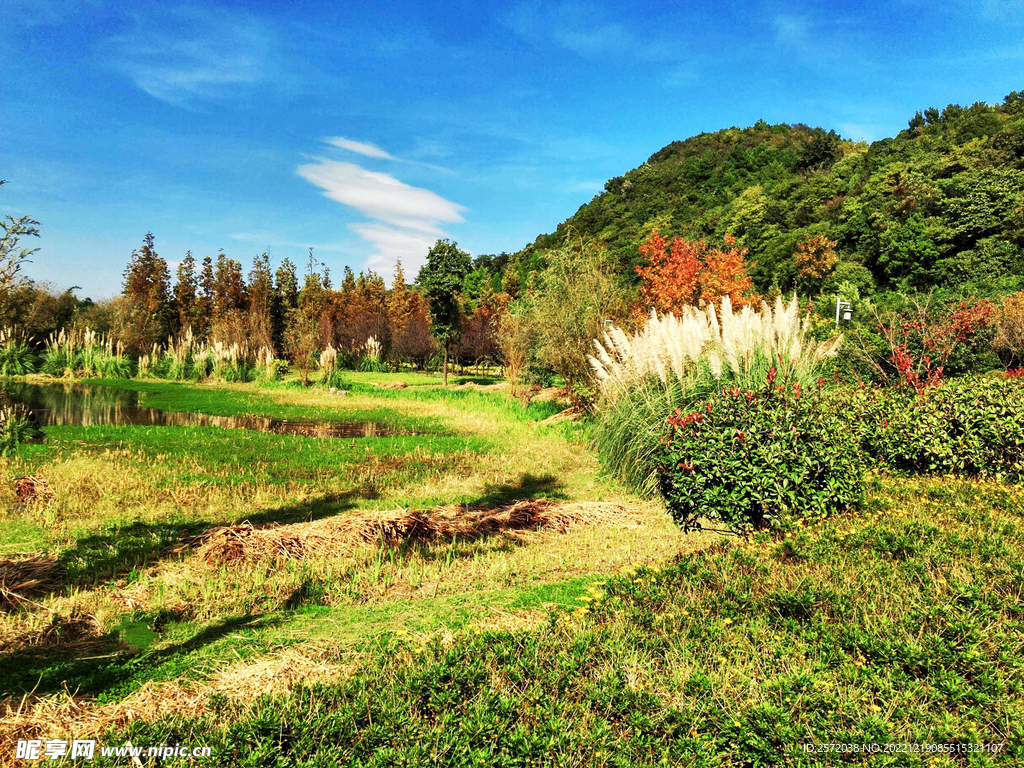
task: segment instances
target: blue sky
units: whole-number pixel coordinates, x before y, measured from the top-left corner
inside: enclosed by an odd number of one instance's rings
[[[823,125],[854,139],[877,139],[899,131],[916,110],[953,102],[996,101],[1024,84],[1024,2],[1004,0],[799,3],[438,3],[111,3],[100,0],[4,0],[5,31],[0,38],[0,179],[0,215],[30,213],[42,222],[42,239],[28,276],[99,298],[117,293],[126,260],[148,230],[155,234],[158,252],[174,264],[190,249],[198,257],[224,250],[247,266],[258,252],[303,263],[308,245],[337,274],[345,264],[390,275],[399,256],[411,280],[434,238],[448,236],[473,253],[514,251],[566,218],[601,189],[605,180],[638,165],[665,144],[700,132],[765,120]]]

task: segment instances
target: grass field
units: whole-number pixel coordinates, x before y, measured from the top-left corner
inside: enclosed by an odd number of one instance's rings
[[[872,756],[871,763],[898,765],[1001,765],[1024,761],[1024,495],[1019,487],[951,479],[873,479],[866,510],[748,540],[678,532],[664,511],[601,478],[582,424],[540,424],[561,406],[539,402],[526,409],[503,393],[474,387],[443,389],[426,374],[356,374],[348,396],[288,387],[117,382],[144,392],[147,406],[224,415],[253,414],[291,418],[386,421],[411,434],[357,439],[318,439],[203,427],[56,427],[4,465],[0,558],[35,557],[54,587],[0,613],[0,692],[12,698],[0,731],[0,763],[13,752],[12,739],[95,736],[110,744],[210,744],[218,765],[816,765],[868,761],[866,755],[804,752],[804,743],[1000,744],[1000,753],[899,753]],[[316,557],[243,558],[222,566],[200,558],[195,538],[218,526],[239,522],[317,525],[385,510],[423,510],[459,504],[499,509],[521,500],[619,503],[624,514],[559,530],[495,530],[474,537],[340,548]],[[53,499],[21,505],[13,494],[14,477],[44,478]],[[405,390],[372,386],[399,377]]]

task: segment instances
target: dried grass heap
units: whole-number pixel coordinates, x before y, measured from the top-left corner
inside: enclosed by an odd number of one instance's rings
[[[627,516],[627,509],[621,504],[602,502],[561,503],[542,499],[520,501],[500,507],[439,507],[427,511],[399,510],[371,512],[353,516],[339,516],[311,522],[282,525],[255,526],[245,523],[217,528],[201,538],[195,556],[209,564],[221,565],[249,561],[341,556],[360,546],[396,546],[408,542],[425,542],[475,538],[505,531],[526,530],[549,530],[563,533],[575,526],[623,522]]]
[[[0,610],[9,610],[18,607],[26,602],[33,603],[33,598],[57,591],[62,585],[62,572],[54,558],[37,556],[19,559],[0,559]]]

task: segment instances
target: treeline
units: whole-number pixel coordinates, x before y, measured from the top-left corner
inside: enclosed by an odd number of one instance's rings
[[[598,239],[607,246],[617,274],[626,282],[638,283],[635,267],[645,265],[640,247],[652,233],[720,244],[730,235],[745,250],[754,289],[765,294],[775,285],[781,292],[819,290],[869,296],[877,292],[943,291],[954,295],[987,297],[1024,289],[1024,93],[1012,92],[999,104],[951,105],[919,111],[900,134],[868,145],[843,139],[833,131],[801,125],[771,125],[762,121],[749,128],[729,128],[668,144],[639,167],[608,181],[603,191],[550,234],[540,236],[520,252],[484,260],[476,282],[490,280],[514,289],[529,272],[544,268],[548,251],[560,246],[569,230]],[[801,245],[819,237],[833,242],[837,261],[815,286],[804,285],[797,256]]]
[[[148,233],[141,247],[133,252],[124,272],[123,293],[107,305],[105,316],[93,315],[94,328],[117,339],[129,355],[140,356],[189,330],[197,340],[216,340],[227,345],[236,344],[255,350],[266,348],[300,366],[311,362],[321,351],[331,346],[339,353],[339,367],[354,367],[370,343],[376,355],[391,363],[406,363],[422,368],[441,350],[432,328],[428,297],[417,286],[408,284],[400,261],[396,266],[391,289],[382,275],[369,271],[356,274],[347,266],[336,285],[327,266],[318,262],[312,250],[302,273],[287,257],[275,266],[265,252],[255,257],[246,271],[241,262],[223,253],[197,261],[190,251],[178,264],[173,280],[167,262],[157,251],[153,235]],[[495,358],[491,319],[507,304],[508,297],[485,288],[471,296],[459,294],[459,333],[450,346],[453,353],[465,363]]]

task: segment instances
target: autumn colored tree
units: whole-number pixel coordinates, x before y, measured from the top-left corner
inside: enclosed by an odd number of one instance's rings
[[[676,236],[669,247],[666,240],[655,229],[638,250],[647,260],[647,266],[637,266],[636,271],[641,279],[641,293],[646,302],[664,312],[681,312],[683,307],[695,305],[699,296],[698,282],[702,267],[701,258],[704,248],[704,242],[690,242]]]
[[[680,237],[675,237],[670,246],[656,229],[639,248],[648,264],[635,267],[641,279],[641,294],[646,302],[663,312],[680,312],[684,307],[705,303],[718,304],[727,294],[735,307],[750,303],[754,297],[750,295],[752,283],[746,268],[746,249],[735,247],[735,239],[726,235],[723,248],[709,248],[706,241],[688,241]]]
[[[148,352],[154,344],[165,341],[170,331],[171,311],[170,276],[167,262],[156,253],[152,232],[146,234],[142,248],[133,252],[124,274],[122,313],[119,319],[120,331],[119,336],[128,350],[136,354]]]
[[[197,286],[195,271],[195,260],[191,251],[187,251],[185,258],[178,265],[173,299],[174,311],[174,331],[181,334],[191,327],[195,331],[198,323]]]
[[[369,338],[374,337],[387,353],[390,342],[390,330],[387,287],[383,278],[371,270],[358,276],[351,294],[348,307],[348,327],[350,343],[353,350],[361,350]]]
[[[311,253],[302,289],[298,295],[296,307],[289,313],[285,336],[287,353],[298,370],[301,382],[306,386],[310,381],[309,375],[315,364],[316,355],[321,347],[322,320],[329,305],[330,296],[324,288],[322,275],[314,270],[316,265]]]
[[[478,365],[485,360],[494,361],[498,355],[497,341],[495,336],[499,317],[506,309],[509,299],[508,295],[503,293],[495,294],[488,283],[484,285],[475,303],[475,309],[464,321],[464,329],[460,342],[460,356]]]
[[[751,293],[752,281],[747,273],[746,264],[747,249],[734,247],[736,239],[727,234],[724,238],[725,247],[706,250],[703,263],[704,267],[700,273],[700,302],[718,305],[725,296],[729,297],[734,309],[753,302],[757,298]]]
[[[820,234],[807,237],[797,245],[794,258],[798,274],[804,283],[811,288],[818,288],[821,284],[832,272],[838,262],[838,256],[835,248],[837,243]]]

